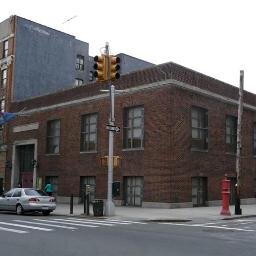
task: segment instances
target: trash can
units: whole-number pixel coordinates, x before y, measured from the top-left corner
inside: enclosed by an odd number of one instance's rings
[[[94,200],[93,203],[93,210],[94,216],[103,216],[103,204],[104,206],[103,200]]]

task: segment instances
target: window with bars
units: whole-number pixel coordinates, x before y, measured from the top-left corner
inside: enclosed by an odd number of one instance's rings
[[[80,55],[77,55],[76,62],[76,70],[78,70],[83,71],[84,69],[84,56]]]
[[[124,114],[124,134],[124,141],[123,139],[124,144],[124,148],[126,149],[143,148],[144,144],[144,110],[143,106],[138,106],[140,107],[134,107],[125,109]]]
[[[236,153],[237,141],[237,117],[228,115],[227,117],[226,115],[226,140],[227,152],[232,153]]]
[[[47,122],[47,147],[46,152],[49,154],[55,154],[59,153],[60,149],[60,120],[52,120]]]
[[[5,40],[3,43],[3,58],[6,58],[8,55],[8,48],[9,48],[8,44],[8,40]]]
[[[7,69],[3,69],[1,72],[1,79],[0,84],[2,88],[5,88],[7,83]]]
[[[83,80],[82,79],[76,78],[75,81],[75,86],[79,86],[83,84]]]
[[[97,113],[93,113],[95,114],[87,114],[82,116],[81,119],[81,130],[80,147],[80,151],[83,152],[96,151],[97,149],[97,121],[98,117]]]
[[[202,108],[193,106],[191,110],[191,125],[192,131],[191,136],[192,134],[191,141],[191,148],[194,149],[198,149],[207,150],[208,148],[208,113],[207,109]]]
[[[253,125],[253,155],[256,156],[256,121]]]

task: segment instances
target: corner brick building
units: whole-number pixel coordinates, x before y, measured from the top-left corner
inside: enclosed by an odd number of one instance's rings
[[[89,56],[89,43],[78,40],[73,36],[43,25],[15,15],[0,22],[0,112],[9,112],[11,102],[23,101],[31,98],[49,94],[66,89],[93,82],[93,57]],[[124,74],[153,66],[153,64],[126,54],[120,53],[119,55],[122,68],[119,73]],[[5,136],[6,132],[4,128],[0,125],[0,195],[2,192],[5,181],[6,145]]]
[[[115,122],[122,130],[114,135],[114,154],[122,158],[120,168],[115,168],[113,180],[121,182],[121,195],[115,198],[116,203],[134,206],[170,207],[211,205],[220,203],[221,197],[220,183],[226,173],[231,180],[231,201],[233,200],[235,180],[236,125],[238,104],[238,88],[227,84],[174,63],[167,63],[158,66],[124,75],[114,83],[117,89],[126,90],[115,97]],[[91,198],[107,198],[107,168],[100,165],[100,159],[108,154],[108,133],[106,129],[109,113],[109,95],[99,91],[108,88],[108,83],[91,83],[85,86],[80,86],[60,92],[20,102],[12,103],[11,111],[16,112],[26,108],[23,112],[26,116],[20,117],[8,124],[7,137],[7,158],[9,165],[6,169],[6,188],[14,187],[20,182],[25,186],[43,187],[46,181],[51,181],[54,185],[58,202],[68,201],[70,195],[74,194],[76,201],[80,201],[84,184],[91,184]],[[244,110],[242,122],[242,164],[241,191],[242,203],[255,203],[256,183],[256,95],[244,92]]]

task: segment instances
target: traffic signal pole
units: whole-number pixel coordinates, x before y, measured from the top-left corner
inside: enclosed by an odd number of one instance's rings
[[[115,126],[114,108],[115,96],[116,91],[120,92],[123,90],[115,90],[115,86],[111,82],[112,79],[118,79],[120,76],[119,71],[120,67],[121,66],[117,64],[120,63],[120,58],[109,54],[109,44],[106,42],[105,47],[104,55],[103,53],[100,57],[96,55],[94,59],[97,63],[93,66],[96,70],[94,74],[98,81],[109,81],[109,90],[100,90],[104,92],[109,92],[110,98],[110,110],[109,121],[107,127],[109,131],[109,143],[108,166],[108,172],[107,195],[107,199],[105,207],[105,216],[111,216],[115,215],[115,206],[113,202],[112,188],[113,180],[113,159],[114,137],[114,133],[119,131],[121,129]]]
[[[115,215],[115,206],[112,199],[112,193],[113,173],[113,151],[114,135],[114,131],[110,129],[109,132],[109,146],[108,165],[108,184],[107,199],[105,212],[106,216],[111,216]],[[115,91],[115,87],[116,86],[112,85],[110,87],[110,92],[111,108],[110,112],[109,125],[110,127],[114,127],[115,126],[114,121],[115,123],[114,112],[114,101]]]
[[[109,145],[108,166],[108,182],[107,199],[105,213],[106,216],[111,216],[115,215],[115,206],[113,202],[112,195],[113,172],[113,157],[114,131],[110,129],[109,130]],[[110,98],[110,107],[109,126],[115,127],[114,126],[115,119],[114,114],[114,104],[115,90],[115,86],[110,83],[110,89],[109,87]],[[110,68],[109,49],[109,45],[107,42],[105,48],[105,52],[107,63],[107,76],[109,82],[110,80]]]

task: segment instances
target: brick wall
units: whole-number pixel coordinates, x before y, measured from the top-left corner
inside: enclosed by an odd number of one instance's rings
[[[114,171],[114,181],[121,181],[121,186],[123,190],[123,178],[129,176],[144,176],[143,202],[175,203],[191,202],[192,192],[191,177],[208,177],[208,201],[221,200],[220,182],[226,173],[231,177],[235,177],[235,155],[226,153],[225,140],[225,115],[232,115],[237,116],[237,105],[233,105],[205,96],[190,92],[186,90],[168,86],[161,86],[157,88],[140,91],[131,94],[127,93],[116,97],[115,113],[116,117],[116,125],[122,127],[124,108],[140,105],[144,105],[144,122],[145,138],[143,150],[123,150],[123,131],[114,135],[114,154],[122,157],[122,165],[120,169]],[[59,196],[79,195],[80,176],[96,176],[96,198],[106,198],[107,188],[107,169],[100,166],[100,157],[108,154],[108,134],[105,127],[108,121],[109,105],[109,99],[105,98],[100,100],[39,112],[26,117],[19,118],[10,124],[10,128],[8,132],[8,160],[12,157],[12,143],[16,141],[34,138],[38,140],[38,176],[59,176]],[[251,198],[255,196],[256,161],[253,157],[252,149],[253,141],[252,135],[255,113],[245,108],[243,118],[242,181],[242,198]],[[30,109],[49,105],[99,94],[99,90],[108,87],[103,83],[96,83],[55,94],[13,104],[13,111],[26,107]],[[209,142],[207,151],[192,151],[190,146],[191,140],[191,105],[208,109]],[[98,112],[98,146],[97,153],[80,153],[80,121],[81,115]],[[235,99],[239,89],[203,76],[194,81],[187,69],[188,77],[183,78],[186,74],[175,72],[176,65],[171,64],[174,68],[174,74],[193,85],[215,93],[221,88],[219,95]],[[46,155],[46,127],[47,121],[53,119],[61,119],[61,143],[59,155]],[[127,88],[146,83],[154,82],[157,77],[157,69],[151,69],[152,73],[143,70],[122,78],[116,88]],[[11,127],[34,122],[39,122],[39,129],[32,131],[13,133]],[[245,99],[250,104],[255,95],[247,93]],[[10,184],[10,171],[7,175],[7,183]],[[143,78],[139,78],[139,74],[144,74]],[[194,72],[193,77],[200,76]],[[212,86],[207,85],[207,80]]]

